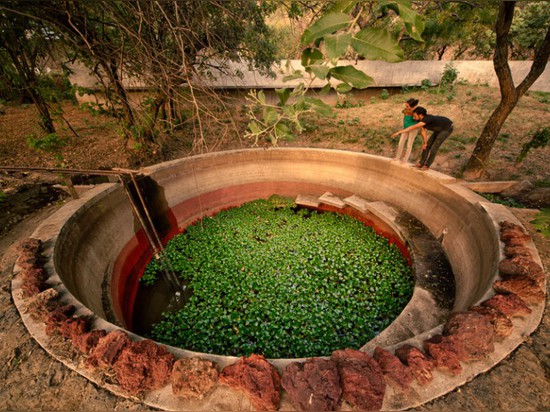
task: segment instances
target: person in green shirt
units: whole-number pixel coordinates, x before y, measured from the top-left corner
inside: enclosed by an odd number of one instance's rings
[[[405,132],[401,133],[395,158],[393,159],[403,162],[407,162],[410,156],[413,146],[416,137],[419,129],[415,127],[415,129]],[[417,99],[411,98],[405,102],[405,107],[403,111],[404,116],[403,121],[403,128],[405,129],[417,123],[413,117],[413,109],[417,106],[419,101]],[[406,150],[403,156],[403,150],[405,147],[406,143]],[[396,137],[395,133],[392,138]]]

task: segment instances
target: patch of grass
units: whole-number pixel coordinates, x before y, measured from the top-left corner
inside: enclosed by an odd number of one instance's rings
[[[525,208],[525,205],[512,198],[501,196],[497,194],[491,193],[479,193],[480,195],[488,200],[493,203],[500,204],[513,208]]]

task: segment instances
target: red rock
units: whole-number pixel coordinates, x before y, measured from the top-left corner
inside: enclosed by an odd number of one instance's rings
[[[90,324],[90,318],[86,317],[79,316],[70,318],[65,321],[60,323],[58,327],[58,331],[61,336],[67,339],[71,339],[71,340],[88,332]]]
[[[444,333],[448,341],[452,342],[453,345],[460,361],[466,361],[483,359],[487,355],[494,352],[494,328],[489,319],[480,314],[473,312],[455,312],[449,317],[444,327]]]
[[[342,388],[336,361],[318,358],[312,358],[304,362],[295,362],[286,366],[283,373],[282,382],[283,387],[289,395],[292,403],[294,407],[300,410],[325,411],[337,410],[341,403]]]
[[[219,375],[216,367],[214,363],[205,359],[195,358],[183,358],[176,361],[173,366],[171,378],[172,388],[172,392],[176,395],[185,399],[196,398],[201,399],[217,384]]]
[[[435,367],[434,361],[424,355],[424,353],[419,349],[411,345],[405,344],[395,350],[395,355],[406,365],[410,368],[412,374],[420,385],[424,386],[431,382],[433,378],[432,372]]]
[[[243,357],[233,364],[225,367],[220,376],[220,382],[238,390],[243,391],[249,398],[253,406],[259,410],[277,410],[280,402],[281,378],[277,369],[266,360],[262,355],[253,354],[247,358]]]
[[[27,281],[36,280],[40,282],[44,282],[47,278],[46,274],[43,268],[34,266],[29,268],[21,270],[20,275],[24,281]]]
[[[458,375],[463,371],[455,348],[452,342],[449,342],[448,338],[441,335],[435,335],[424,341],[424,350],[435,360],[435,367],[449,371],[452,375]]]
[[[72,341],[73,345],[81,352],[85,354],[89,354],[92,349],[96,347],[100,339],[106,336],[106,331],[102,329],[94,330],[74,337],[73,336]]]
[[[113,366],[119,385],[131,394],[139,394],[145,391],[153,390],[161,388],[169,381],[174,361],[173,355],[167,352],[163,346],[157,344],[151,340],[146,339],[138,342],[130,342],[123,347]]]
[[[505,279],[517,276],[525,275],[536,281],[539,286],[544,285],[545,277],[543,269],[533,260],[528,258],[518,256],[511,259],[503,259],[499,264],[499,274]]]
[[[60,330],[61,324],[67,321],[71,317],[75,310],[75,307],[72,305],[64,305],[56,308],[47,314],[45,318],[46,328],[46,333],[51,336],[53,335],[60,334]]]
[[[512,258],[512,262],[521,268],[519,275],[525,275],[535,280],[540,287],[544,288],[546,277],[543,268],[532,259],[520,256]]]
[[[365,410],[381,410],[386,389],[385,380],[381,369],[377,362],[366,352],[349,349],[334,351],[331,357],[337,364],[343,391],[341,396],[356,409]]]
[[[23,269],[20,274],[22,278],[21,290],[23,294],[23,297],[28,298],[34,296],[39,293],[47,289],[48,287],[45,282],[46,277],[45,273],[42,268],[33,266]]]
[[[384,375],[389,378],[393,382],[397,384],[401,389],[405,390],[409,388],[410,384],[413,380],[413,376],[409,368],[400,361],[398,357],[394,355],[390,352],[380,347],[376,347],[374,351],[374,358],[380,366]]]
[[[506,315],[499,311],[490,307],[484,306],[472,306],[469,310],[477,313],[481,315],[486,317],[492,324],[494,329],[495,339],[501,340],[510,335],[514,327],[512,322]]]
[[[529,315],[532,311],[525,303],[521,298],[514,294],[496,294],[491,298],[481,303],[482,306],[490,307],[505,314],[506,316],[510,317],[523,317]]]
[[[99,339],[98,343],[90,353],[90,355],[87,359],[86,363],[88,366],[95,367],[106,368],[110,367],[115,363],[125,346],[129,345],[131,341],[127,333],[121,330],[114,330],[103,337]]]
[[[538,285],[536,281],[529,277],[524,275],[520,275],[511,278],[499,281],[494,281],[493,286],[494,290],[499,293],[504,294],[512,293],[515,294],[528,304],[536,304],[545,300],[545,295]]]
[[[530,240],[530,236],[520,227],[515,227],[513,228],[504,228],[500,230],[500,240],[507,244],[513,239]]]
[[[19,252],[22,253],[28,251],[34,254],[40,250],[42,243],[43,242],[39,239],[35,238],[28,238],[24,239],[19,243],[17,247]]]
[[[504,249],[504,253],[506,257],[511,259],[512,258],[517,257],[519,256],[528,258],[532,258],[532,256],[531,252],[527,247],[523,246],[505,246]]]
[[[20,267],[23,270],[34,268],[40,266],[40,255],[41,241],[37,239],[30,238],[23,241],[18,245],[17,250],[18,256],[16,260],[16,265]]]
[[[26,312],[34,319],[44,321],[49,313],[50,312],[59,307],[63,305],[55,300],[59,295],[57,291],[52,288],[48,288],[29,299],[26,306]]]

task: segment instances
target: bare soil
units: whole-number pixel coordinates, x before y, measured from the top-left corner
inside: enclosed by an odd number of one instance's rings
[[[118,397],[96,386],[50,357],[28,334],[13,303],[10,291],[13,265],[16,259],[15,246],[19,240],[29,236],[38,224],[68,199],[67,194],[50,185],[62,182],[57,174],[17,173],[0,173],[0,218],[5,218],[0,229],[0,396],[0,410],[150,410],[145,405]],[[391,133],[401,128],[403,102],[410,97],[418,98],[430,113],[448,116],[455,122],[455,133],[444,143],[432,168],[454,176],[460,176],[461,169],[467,160],[486,120],[498,102],[498,91],[484,86],[457,86],[455,98],[448,100],[448,93],[433,94],[426,91],[393,95],[385,100],[378,96],[363,102],[353,98],[341,103],[353,107],[337,109],[337,117],[333,119],[308,120],[307,132],[291,142],[279,142],[279,146],[319,147],[358,151],[391,157],[395,154],[396,141],[390,138]],[[128,149],[126,142],[117,131],[116,120],[103,116],[97,116],[67,103],[64,107],[64,116],[78,135],[74,135],[63,123],[58,123],[59,135],[68,139],[68,144],[62,149],[62,162],[52,154],[37,151],[28,147],[27,138],[32,135],[41,136],[36,124],[36,112],[32,106],[7,105],[0,109],[0,166],[37,167],[55,167],[63,163],[64,167],[85,169],[122,168],[151,164],[197,153],[191,126],[162,139],[162,145],[153,145],[145,150]],[[514,352],[496,367],[449,394],[417,409],[426,411],[483,410],[515,410],[538,411],[550,409],[550,320],[547,310],[539,328]],[[486,166],[486,180],[528,180],[542,186],[550,184],[550,147],[531,150],[522,164],[514,164],[515,158],[534,130],[550,125],[550,102],[549,96],[532,93],[522,99],[504,126],[493,150],[491,160]],[[251,146],[252,142],[241,137],[245,128],[240,109],[235,109],[237,130],[214,133],[202,146],[203,150],[221,150]],[[533,236],[547,273],[550,268],[550,241],[541,235],[531,223],[538,210],[513,208],[514,212]],[[37,187],[47,187],[50,197],[39,196],[40,202],[28,203],[37,196],[15,198]],[[418,157],[420,142],[418,138],[410,162]],[[262,141],[259,146],[270,145]]]

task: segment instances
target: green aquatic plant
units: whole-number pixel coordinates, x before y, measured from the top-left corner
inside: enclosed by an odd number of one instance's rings
[[[323,356],[341,347],[359,348],[390,324],[410,299],[414,287],[410,267],[398,248],[365,224],[346,215],[319,212],[297,208],[291,200],[273,197],[268,200],[257,200],[204,219],[167,243],[166,253],[179,277],[187,280],[193,293],[189,301],[178,311],[164,313],[161,321],[153,326],[151,336],[160,342],[196,351],[239,356],[260,353],[269,358]],[[157,261],[152,261],[145,270],[144,282],[151,283],[160,271]]]

